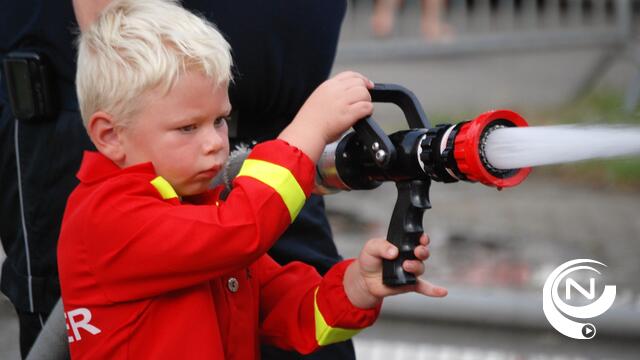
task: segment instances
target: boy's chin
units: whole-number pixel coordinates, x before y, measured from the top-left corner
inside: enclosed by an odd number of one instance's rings
[[[209,182],[204,181],[201,183],[193,183],[181,186],[175,189],[178,194],[182,197],[186,197],[201,194],[205,192],[209,189]]]

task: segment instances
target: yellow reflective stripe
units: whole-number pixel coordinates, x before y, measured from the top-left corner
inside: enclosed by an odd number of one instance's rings
[[[347,340],[354,336],[362,330],[360,329],[356,329],[334,328],[327,324],[317,305],[317,296],[318,288],[316,288],[314,296],[314,304],[315,326],[316,342],[317,340],[318,345],[322,346]]]
[[[243,164],[241,169],[237,176],[247,176],[259,180],[272,188],[280,195],[290,214],[292,223],[302,208],[306,199],[305,193],[289,169],[266,161],[254,159],[246,159]]]
[[[150,183],[155,187],[164,200],[178,197],[175,191],[169,182],[161,176],[157,176],[157,177],[153,179]]]

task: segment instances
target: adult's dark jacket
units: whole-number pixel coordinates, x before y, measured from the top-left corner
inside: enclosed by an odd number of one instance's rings
[[[75,71],[75,36],[77,32],[71,1],[31,0],[16,1],[0,0],[0,58],[15,49],[34,49],[45,53],[51,60],[56,76],[56,88],[61,100],[61,110],[55,119],[37,124],[18,123],[9,113],[5,82],[0,81],[0,188],[4,190],[0,202],[0,236],[7,258],[2,269],[1,288],[19,310],[48,313],[59,296],[55,249],[66,198],[77,183],[75,176],[83,150],[92,148],[80,120],[73,84]],[[202,14],[216,24],[232,46],[235,82],[231,86],[230,95],[237,127],[235,135],[236,142],[260,141],[273,138],[289,123],[311,92],[328,77],[334,59],[340,27],[346,10],[346,0],[291,1],[287,0],[264,1],[260,0],[184,0],[185,7]],[[294,222],[270,253],[280,264],[301,260],[313,265],[322,273],[340,259],[332,239],[322,198],[313,196]],[[353,359],[352,345],[347,343],[327,348],[309,358]],[[262,358],[273,359],[299,358],[294,354],[286,354],[275,349],[264,349]]]
[[[37,51],[45,55],[51,63],[55,79],[54,93],[59,97],[59,110],[56,116],[35,124],[14,120],[8,105],[7,85],[3,78],[0,83],[0,186],[2,193],[0,200],[0,237],[7,257],[2,267],[1,289],[19,311],[34,313],[48,313],[60,296],[55,258],[57,238],[67,196],[78,183],[75,177],[83,150],[92,148],[78,113],[74,85],[75,70],[74,33],[77,29],[71,1],[1,0],[0,8],[0,57],[4,58],[9,51]]]

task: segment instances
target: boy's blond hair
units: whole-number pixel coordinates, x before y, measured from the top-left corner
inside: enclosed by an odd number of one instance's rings
[[[79,36],[78,65],[76,80],[76,88],[83,122],[86,127],[90,118],[96,111],[105,111],[123,125],[144,105],[144,96],[149,90],[157,89],[166,94],[182,74],[188,71],[200,71],[219,85],[229,82],[232,78],[231,69],[232,62],[229,45],[214,25],[182,8],[176,0],[116,0],[105,8],[93,25]]]

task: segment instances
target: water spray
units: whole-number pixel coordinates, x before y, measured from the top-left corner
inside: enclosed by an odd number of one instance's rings
[[[488,162],[498,169],[505,169],[521,167],[546,165],[600,158],[607,158],[640,154],[640,128],[628,126],[578,125],[560,125],[524,128],[509,128],[499,129],[491,133],[487,138],[485,142],[484,152]]]

